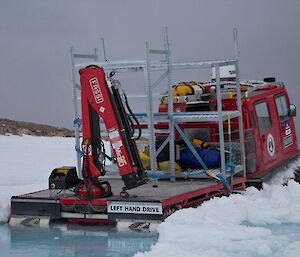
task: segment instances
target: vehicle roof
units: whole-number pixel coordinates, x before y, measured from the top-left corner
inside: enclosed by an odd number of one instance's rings
[[[251,98],[259,98],[259,96],[264,97],[267,95],[272,94],[277,94],[285,91],[285,87],[280,84],[275,84],[277,85],[271,84],[273,85],[265,85],[264,87],[253,89],[255,90],[249,90],[248,93],[248,97]]]

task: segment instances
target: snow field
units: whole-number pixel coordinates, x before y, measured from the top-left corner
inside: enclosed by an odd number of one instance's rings
[[[76,166],[76,155],[74,146],[75,142],[74,138],[49,137],[19,136],[6,136],[0,135],[0,143],[1,147],[0,154],[0,223],[7,222],[10,214],[10,200],[11,196],[32,192],[48,188],[48,177],[53,169],[60,166]],[[105,143],[109,152],[108,142]]]
[[[0,222],[7,222],[10,212],[10,196],[36,191],[48,188],[48,177],[53,169],[60,166],[74,166],[76,163],[74,145],[74,138],[45,137],[23,136],[0,136],[0,142],[1,146],[0,155],[1,160],[0,163]]]

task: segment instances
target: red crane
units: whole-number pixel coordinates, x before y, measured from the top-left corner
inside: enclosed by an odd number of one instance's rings
[[[80,70],[82,117],[82,133],[83,167],[82,169],[83,181],[77,189],[77,194],[82,197],[95,198],[106,197],[112,195],[110,184],[106,181],[102,181],[101,177],[106,173],[100,159],[103,158],[103,144],[100,137],[100,127],[99,118],[101,117],[106,127],[111,145],[113,150],[113,154],[119,169],[119,172],[125,184],[123,190],[134,188],[147,182],[145,171],[138,155],[138,151],[134,140],[132,131],[127,114],[124,108],[120,94],[117,81],[113,80],[111,76],[106,78],[103,68],[92,65]]]

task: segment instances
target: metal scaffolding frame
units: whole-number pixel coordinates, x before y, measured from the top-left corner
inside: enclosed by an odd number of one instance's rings
[[[169,169],[171,181],[175,182],[175,128],[180,134],[187,145],[205,170],[207,170],[206,166],[179,126],[179,121],[199,122],[204,121],[213,121],[218,123],[221,159],[221,177],[226,180],[228,176],[226,169],[225,156],[225,148],[223,126],[223,122],[230,118],[238,117],[239,121],[239,132],[241,165],[238,168],[239,171],[243,170],[244,177],[246,173],[244,141],[241,95],[239,76],[238,59],[239,52],[238,45],[237,29],[234,29],[233,33],[235,52],[235,59],[207,61],[175,62],[171,62],[171,54],[167,28],[163,29],[164,46],[164,50],[150,49],[148,41],[145,42],[145,59],[137,60],[107,61],[106,52],[103,37],[101,41],[103,61],[99,61],[98,51],[96,47],[91,54],[84,54],[74,53],[73,47],[70,48],[70,59],[72,76],[73,88],[74,111],[75,115],[74,121],[75,133],[75,147],[77,154],[77,167],[81,177],[81,152],[80,148],[81,122],[80,108],[77,101],[80,100],[80,85],[77,81],[76,76],[77,69],[93,64],[104,68],[106,75],[112,71],[117,72],[135,72],[139,71],[144,73],[145,87],[147,103],[147,122],[150,135],[155,135],[155,130],[154,125],[156,121],[164,120],[169,122],[168,136],[158,150],[156,148],[155,141],[155,137],[149,136],[150,163],[151,171],[156,173],[157,169],[156,157],[169,142],[170,170]],[[201,68],[215,68],[216,74],[217,112],[198,112],[174,113],[173,108],[172,85],[172,72],[177,70],[192,69],[199,69]],[[237,111],[223,111],[222,107],[220,75],[220,67],[228,65],[235,65],[236,75]],[[165,80],[167,81],[168,91],[168,114],[154,113],[153,108],[153,88]],[[152,81],[151,72],[160,70],[162,73],[157,80]],[[163,56],[164,60],[152,60],[152,56]],[[153,181],[157,184],[157,178]]]

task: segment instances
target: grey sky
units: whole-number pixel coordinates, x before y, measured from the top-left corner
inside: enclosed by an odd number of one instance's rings
[[[100,37],[105,37],[108,59],[140,59],[144,57],[144,42],[148,39],[153,47],[161,47],[162,27],[168,26],[173,60],[200,60],[233,57],[232,28],[237,27],[239,31],[241,79],[261,79],[267,76],[273,76],[285,82],[295,103],[300,111],[299,94],[299,85],[300,35],[299,31],[300,21],[300,0],[253,0],[249,1],[239,0],[204,0],[167,1],[151,0],[120,1],[114,0],[107,1],[53,0],[49,1],[33,0],[0,0],[0,116],[20,120],[39,122],[72,128],[73,114],[70,67],[69,68],[68,50],[70,46],[85,53],[100,45]],[[122,85],[126,91],[131,91],[142,85],[131,74]],[[183,79],[200,80],[205,78],[184,75]],[[300,127],[297,121],[297,130]]]

